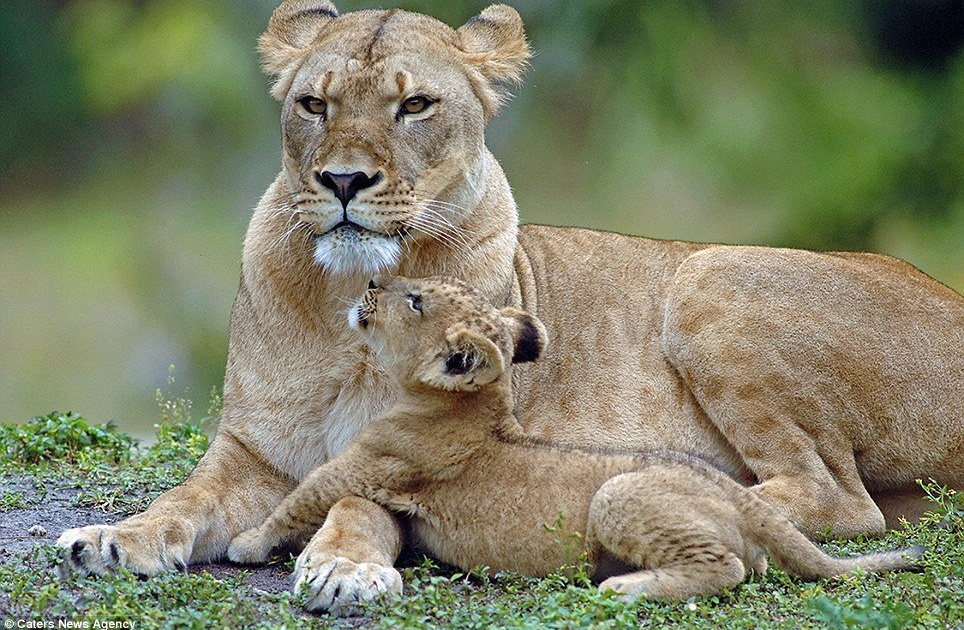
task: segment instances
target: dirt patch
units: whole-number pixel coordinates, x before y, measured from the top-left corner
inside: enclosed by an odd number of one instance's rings
[[[37,543],[54,543],[64,530],[94,524],[113,524],[126,517],[122,514],[78,505],[78,498],[81,493],[80,484],[69,480],[35,480],[27,477],[5,476],[0,479],[0,497],[8,497],[7,505],[0,514],[0,564],[5,564],[27,555]],[[224,562],[190,565],[190,573],[207,573],[219,578],[241,576],[246,585],[265,592],[276,593],[290,590],[290,573],[284,565],[272,565],[260,567],[242,567]],[[89,490],[91,485],[85,482],[84,489]],[[23,507],[9,507],[20,503]]]

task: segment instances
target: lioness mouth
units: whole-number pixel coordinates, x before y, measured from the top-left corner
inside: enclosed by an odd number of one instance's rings
[[[349,229],[357,232],[362,231],[370,231],[355,223],[351,221],[347,220],[343,220],[337,224],[323,234],[318,236],[322,236],[340,229],[343,228]]]
[[[408,234],[410,230],[406,228],[399,228],[396,232],[388,234],[382,232],[369,229],[349,220],[343,220],[328,230],[322,233],[313,232],[314,238],[319,238],[333,233],[342,228],[358,233],[371,233],[379,236],[401,238]]]

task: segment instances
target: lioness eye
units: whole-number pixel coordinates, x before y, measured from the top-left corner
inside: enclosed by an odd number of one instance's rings
[[[313,115],[325,115],[328,106],[324,100],[310,96],[305,96],[297,99],[298,104],[307,112]]]
[[[414,312],[422,313],[422,300],[421,295],[411,294],[407,296],[409,300],[410,307]]]
[[[415,96],[403,102],[400,109],[399,114],[404,115],[413,114],[417,114],[422,112],[435,102],[427,97],[423,96]]]

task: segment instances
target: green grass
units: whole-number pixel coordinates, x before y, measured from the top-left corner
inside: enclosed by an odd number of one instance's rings
[[[877,575],[859,574],[807,584],[774,568],[721,595],[676,603],[644,601],[629,606],[597,591],[578,562],[543,580],[481,568],[467,573],[410,555],[403,561],[404,597],[367,606],[361,616],[345,620],[305,614],[296,598],[285,592],[267,593],[246,583],[246,571],[230,577],[208,573],[170,574],[144,581],[126,572],[107,578],[76,578],[61,582],[56,571],[60,555],[51,544],[41,544],[0,564],[0,611],[15,618],[138,621],[138,627],[325,627],[334,626],[491,628],[496,627],[541,628],[701,627],[772,628],[955,628],[964,625],[964,505],[953,491],[930,482],[924,486],[934,504],[934,512],[924,522],[878,539],[832,543],[824,546],[833,553],[850,554],[923,544],[928,550],[920,572]],[[153,497],[184,478],[208,445],[202,422],[191,421],[189,404],[182,400],[163,401],[156,443],[144,446],[108,425],[94,426],[78,415],[54,413],[23,425],[0,425],[0,481],[27,478],[34,488],[0,493],[0,508],[6,516],[36,506],[60,488],[80,488],[75,505],[125,515],[142,510]],[[274,560],[290,569],[291,560]]]

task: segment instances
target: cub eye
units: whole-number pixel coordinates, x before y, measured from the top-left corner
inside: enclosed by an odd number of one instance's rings
[[[327,109],[327,105],[324,100],[311,96],[305,96],[297,99],[298,104],[307,112],[313,115],[322,116],[326,114]]]
[[[399,111],[399,115],[409,115],[421,113],[437,101],[435,101],[425,96],[415,96],[404,101],[401,106]]]
[[[410,307],[413,311],[422,314],[422,299],[420,295],[414,294],[410,294],[406,297],[408,298]]]

